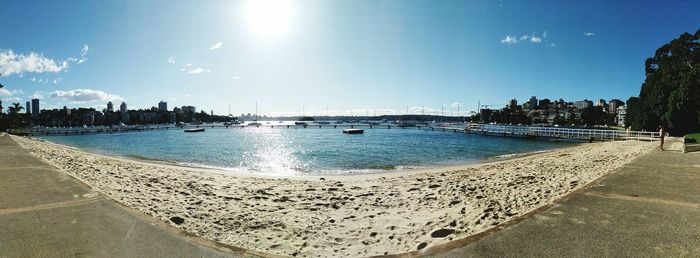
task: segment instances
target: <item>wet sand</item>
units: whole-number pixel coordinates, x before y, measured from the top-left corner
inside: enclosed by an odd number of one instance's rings
[[[594,143],[483,164],[366,175],[280,178],[244,175],[218,170],[185,167],[167,164],[123,159],[94,154],[55,144],[12,136],[32,153],[117,201],[167,222],[187,232],[225,244],[272,254],[307,257],[352,256],[367,256],[399,253],[420,250],[482,232],[547,204],[618,168],[638,156],[652,149],[655,143],[628,141]]]

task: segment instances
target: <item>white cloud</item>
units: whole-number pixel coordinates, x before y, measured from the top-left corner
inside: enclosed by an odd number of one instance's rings
[[[557,45],[553,42],[547,45],[547,46],[551,47],[555,47]]]
[[[81,56],[80,60],[77,61],[78,64],[81,64],[88,60],[86,56],[89,50],[89,46],[84,44],[81,50]]]
[[[199,74],[205,71],[204,70],[204,69],[200,67],[196,67],[198,68],[195,68],[191,70],[188,71],[188,73],[193,74]]]
[[[32,99],[42,99],[43,97],[44,92],[42,91],[38,91],[34,93],[29,97]]]
[[[453,103],[452,102],[451,107],[455,108],[463,106],[461,103],[455,102],[456,103]]]
[[[173,57],[169,57],[168,59],[168,63],[176,64],[175,63],[175,58]]]
[[[29,81],[35,82],[38,80],[34,77],[33,77],[29,79],[31,80]]]
[[[530,34],[526,34],[518,37],[519,36],[512,35],[508,35],[500,41],[502,43],[500,44],[505,44],[509,45],[521,43],[527,43],[527,42],[535,44],[545,43],[549,42],[546,40],[548,35],[546,31],[545,31],[540,35],[542,36],[535,35],[534,33]]]
[[[583,35],[587,37],[593,36],[596,34],[593,32],[584,32]]]
[[[10,97],[14,95],[8,90],[3,88],[2,88],[0,88],[0,96]]]
[[[121,96],[110,94],[104,92],[99,90],[87,89],[73,89],[75,90],[63,91],[55,91],[50,93],[50,96],[53,98],[61,99],[73,102],[74,103],[81,103],[99,101],[107,101],[124,100]]]
[[[38,73],[50,72],[57,73],[67,69],[69,66],[67,61],[60,61],[46,58],[41,54],[35,52],[31,52],[27,55],[23,54],[17,54],[12,50],[4,49],[0,49],[0,73],[3,76],[9,76],[13,74],[21,74],[25,72]]]
[[[55,84],[61,83],[63,79],[63,78],[60,77],[53,80],[54,85]]]
[[[214,50],[219,49],[222,47],[223,43],[224,42],[216,42],[215,44],[210,46],[210,50]]]
[[[508,35],[503,39],[502,38],[501,43],[504,44],[515,44],[519,42],[520,41],[513,36],[509,35]]]
[[[235,80],[239,80],[242,78],[238,76],[233,76],[232,79]]]

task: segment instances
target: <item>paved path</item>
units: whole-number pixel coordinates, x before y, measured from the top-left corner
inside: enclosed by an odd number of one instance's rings
[[[32,156],[8,136],[0,136],[0,257],[219,257],[252,256],[241,250],[233,250],[202,239],[187,236],[180,231],[95,193],[90,188],[47,164]]]
[[[672,151],[663,152],[656,150],[633,161],[596,183],[591,187],[573,195],[553,206],[517,224],[508,227],[458,249],[434,255],[434,257],[700,257],[700,153],[679,153],[680,143],[677,139],[668,143]]]

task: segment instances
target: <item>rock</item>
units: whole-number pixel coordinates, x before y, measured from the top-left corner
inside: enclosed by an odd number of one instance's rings
[[[170,221],[176,224],[176,225],[180,225],[180,224],[184,223],[185,219],[178,216],[175,216],[170,218]]]
[[[436,238],[442,238],[447,236],[455,232],[454,231],[453,229],[439,229],[431,233],[431,237]]]
[[[454,227],[458,226],[457,225],[457,224],[456,220],[453,220],[449,225],[449,226]]]
[[[417,250],[421,250],[425,248],[427,245],[427,243],[425,242],[420,243],[417,247]]]

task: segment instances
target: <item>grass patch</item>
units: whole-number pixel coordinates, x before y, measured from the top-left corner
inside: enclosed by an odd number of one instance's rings
[[[700,143],[700,133],[695,133],[691,134],[685,135],[684,140],[686,143]]]

